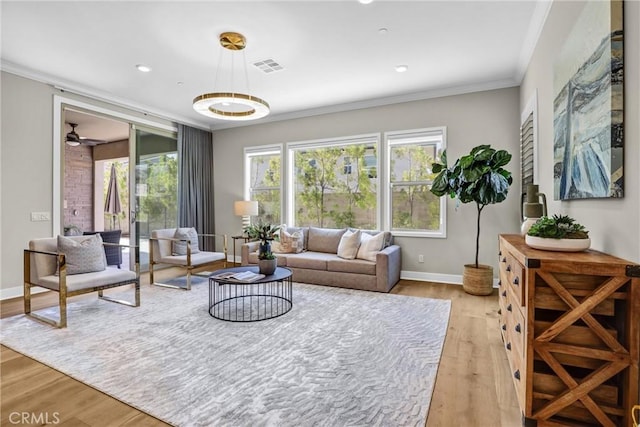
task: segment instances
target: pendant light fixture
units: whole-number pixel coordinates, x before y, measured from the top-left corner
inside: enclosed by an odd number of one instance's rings
[[[219,92],[207,93],[196,97],[193,101],[193,107],[195,111],[208,117],[226,120],[240,121],[245,120],[254,120],[264,117],[269,114],[270,110],[269,104],[265,101],[258,97],[243,93],[233,92],[234,66],[234,55],[236,55],[236,51],[243,51],[244,76],[248,92],[249,86],[247,70],[247,65],[243,50],[246,46],[246,39],[242,34],[234,32],[225,32],[220,35],[219,40],[222,47],[227,50],[231,51],[231,63],[230,92]],[[217,67],[215,82],[217,84],[221,61],[222,56],[224,51],[221,52]]]

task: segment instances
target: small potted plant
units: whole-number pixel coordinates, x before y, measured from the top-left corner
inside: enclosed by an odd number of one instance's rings
[[[274,273],[277,266],[277,260],[275,256],[272,252],[270,242],[277,239],[280,226],[276,226],[266,223],[259,222],[258,224],[246,227],[244,231],[250,239],[256,240],[260,240],[259,253],[258,251],[259,269],[261,274],[269,275]]]
[[[472,149],[470,153],[457,160],[453,166],[448,167],[447,162],[446,151],[441,154],[441,163],[433,163],[432,172],[438,174],[433,181],[431,192],[438,196],[448,195],[452,198],[456,198],[463,204],[475,202],[477,209],[477,229],[475,243],[475,264],[464,264],[463,283],[463,289],[470,294],[479,295],[488,295],[492,293],[493,271],[492,266],[479,264],[479,245],[481,213],[486,206],[490,204],[500,203],[506,199],[512,180],[511,173],[503,168],[511,159],[511,154],[504,150],[495,150],[489,145],[481,145]]]
[[[531,227],[525,237],[525,241],[528,246],[538,249],[556,251],[565,251],[570,252],[586,250],[590,247],[590,240],[588,232],[584,226],[576,222],[575,219],[565,215],[553,215],[553,217],[545,216],[538,219]]]

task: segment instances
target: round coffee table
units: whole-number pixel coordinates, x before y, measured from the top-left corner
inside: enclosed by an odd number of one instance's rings
[[[258,274],[258,266],[245,266],[224,269],[213,272],[209,278],[209,314],[216,319],[234,322],[251,322],[271,319],[285,314],[292,309],[292,272],[288,268],[278,267],[273,274],[251,282],[241,281],[230,278],[221,278],[226,273],[237,273],[249,271]]]

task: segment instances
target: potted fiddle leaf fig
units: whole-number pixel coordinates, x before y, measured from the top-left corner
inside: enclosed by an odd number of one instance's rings
[[[433,181],[431,192],[438,196],[448,195],[459,200],[463,204],[475,202],[477,210],[477,215],[475,263],[464,265],[463,287],[466,292],[477,295],[488,295],[492,293],[493,270],[491,266],[479,264],[479,246],[481,213],[487,205],[499,203],[506,199],[512,180],[511,173],[503,168],[513,158],[506,150],[495,150],[489,145],[480,145],[472,149],[470,153],[458,159],[450,168],[447,164],[446,150],[441,156],[441,163],[432,163],[432,172],[438,174]]]

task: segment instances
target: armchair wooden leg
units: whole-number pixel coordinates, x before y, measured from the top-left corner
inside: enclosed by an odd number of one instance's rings
[[[66,288],[61,290],[59,293],[59,303],[60,317],[59,328],[63,328],[67,327],[67,301]]]
[[[154,284],[155,283],[154,276],[154,268],[153,270],[154,262],[151,260],[150,259],[149,265],[150,283],[150,284]]]
[[[24,285],[24,290],[23,294],[24,294],[23,298],[24,302],[24,310],[25,314],[27,314],[31,313],[31,285],[25,282]]]

